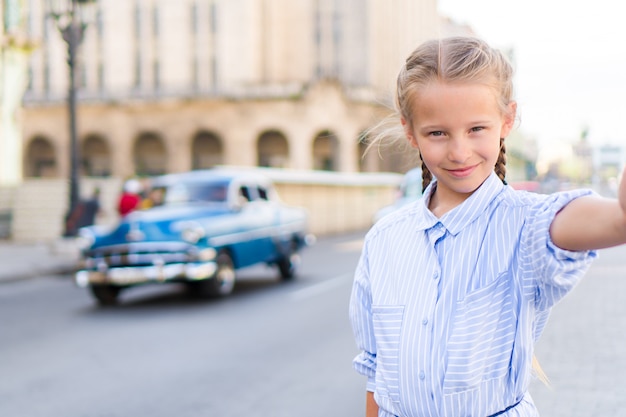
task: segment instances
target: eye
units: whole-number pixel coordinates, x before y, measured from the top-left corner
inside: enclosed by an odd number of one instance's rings
[[[485,127],[483,126],[475,126],[477,127],[473,127],[469,130],[472,132],[479,132],[485,129]]]
[[[438,137],[440,137],[444,135],[444,132],[442,131],[431,131],[433,132],[429,132],[429,136]]]

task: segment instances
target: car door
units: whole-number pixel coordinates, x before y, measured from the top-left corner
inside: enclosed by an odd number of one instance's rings
[[[239,215],[240,234],[240,238],[233,248],[239,266],[246,266],[272,259],[274,255],[274,246],[272,240],[276,215],[276,209],[267,199],[261,196],[256,185],[252,183],[243,183],[239,185],[240,207]]]

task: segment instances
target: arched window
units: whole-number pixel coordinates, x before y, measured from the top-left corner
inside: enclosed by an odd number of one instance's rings
[[[319,133],[314,140],[313,145],[313,168],[317,170],[322,170],[335,171],[339,169],[339,151],[338,140],[335,134],[327,130]]]
[[[111,157],[110,148],[105,139],[100,136],[95,135],[91,135],[84,141],[81,154],[83,164],[84,174],[88,176],[97,177],[105,177],[111,175]]]
[[[140,135],[135,144],[134,149],[135,174],[142,176],[148,176],[165,174],[167,167],[167,155],[165,146],[163,141],[158,135],[151,133],[145,133]]]
[[[196,134],[193,141],[191,150],[192,154],[192,170],[207,169],[224,163],[223,146],[221,139],[215,134],[210,132],[203,131]]]
[[[29,177],[52,178],[57,177],[59,173],[57,169],[56,153],[54,148],[50,141],[46,138],[39,136],[30,141],[26,149],[24,164],[24,177]]]
[[[260,134],[257,144],[257,165],[263,167],[271,167],[284,168],[289,166],[289,148],[287,140],[281,132],[274,130],[270,130]]]

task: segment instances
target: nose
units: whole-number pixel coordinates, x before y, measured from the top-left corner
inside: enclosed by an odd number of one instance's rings
[[[449,141],[448,157],[450,161],[460,163],[465,162],[470,157],[472,152],[471,147],[469,141],[463,138],[456,138]]]

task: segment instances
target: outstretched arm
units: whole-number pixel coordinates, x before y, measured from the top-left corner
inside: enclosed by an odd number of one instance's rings
[[[594,196],[582,197],[574,200],[565,206],[555,217],[550,228],[551,238],[555,245],[563,249],[575,251],[599,249],[615,246],[626,243],[626,168],[619,184],[618,199],[610,199]]]

